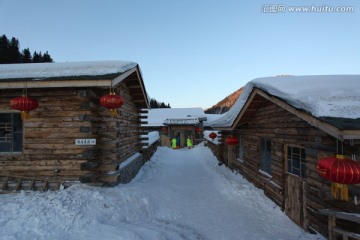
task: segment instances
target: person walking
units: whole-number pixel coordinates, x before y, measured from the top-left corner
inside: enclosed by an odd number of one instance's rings
[[[192,141],[190,137],[187,137],[187,142],[186,140],[188,149],[191,149],[193,145]]]

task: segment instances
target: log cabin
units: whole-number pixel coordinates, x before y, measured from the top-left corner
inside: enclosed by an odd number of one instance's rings
[[[141,112],[149,108],[149,100],[138,63],[123,61],[102,61],[96,62],[18,64],[6,64],[0,65],[0,174],[1,180],[0,191],[26,189],[39,190],[33,183],[42,182],[42,190],[50,188],[50,184],[57,186],[80,182],[98,185],[107,185],[111,186],[124,182],[129,182],[146,160],[144,155],[148,160],[157,147],[142,147],[140,136],[145,134],[141,128],[141,122],[147,120],[141,116]],[[100,104],[100,99],[108,95],[117,96],[119,105],[113,106],[112,99],[105,103]],[[25,103],[27,109],[21,109],[21,101],[15,98],[23,96],[33,100]],[[122,166],[126,160],[126,167]],[[30,119],[25,119],[28,114]]]
[[[322,234],[330,239],[336,239],[341,236],[345,239],[360,239],[360,188],[359,184],[348,185],[348,196],[346,200],[332,192],[333,183],[320,175],[317,164],[320,159],[337,154],[345,155],[359,164],[360,158],[360,90],[360,75],[344,75],[342,76],[291,76],[256,79],[247,84],[244,91],[230,111],[226,113],[220,118],[210,123],[214,130],[220,131],[222,135],[222,141],[218,144],[208,140],[208,145],[220,161],[230,168],[240,173],[253,184],[258,187],[284,211],[288,217],[304,229]],[[230,140],[235,137],[235,141]]]

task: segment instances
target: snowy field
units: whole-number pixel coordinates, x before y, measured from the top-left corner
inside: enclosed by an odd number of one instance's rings
[[[174,150],[164,147],[159,147],[152,160],[146,163],[137,176],[131,183],[111,188],[90,187],[85,185],[77,185],[61,191],[41,193],[37,192],[5,195],[0,195],[0,240],[24,239],[28,240],[43,239],[62,240],[66,239],[87,240],[95,239],[146,240],[234,240],[246,239],[261,240],[326,239],[319,235],[313,235],[306,232],[297,226],[270,200],[262,192],[244,179],[223,166],[218,166],[217,161],[209,149],[200,145],[190,150],[186,149]]]

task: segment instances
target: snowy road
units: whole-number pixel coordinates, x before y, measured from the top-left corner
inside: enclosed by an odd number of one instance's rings
[[[223,166],[218,166],[215,158],[208,148],[199,146],[190,150],[186,149],[174,150],[164,147],[160,147],[151,160],[145,164],[138,175],[131,183],[113,188],[100,188],[77,185],[65,190],[57,192],[36,193],[13,195],[0,195],[0,239],[81,239],[160,240],[202,240],[275,239],[279,240],[306,239],[325,239],[318,235],[312,235],[305,232],[288,219],[274,203],[265,197],[263,193],[237,174],[233,173]]]

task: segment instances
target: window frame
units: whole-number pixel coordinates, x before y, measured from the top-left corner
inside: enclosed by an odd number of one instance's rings
[[[21,146],[17,147],[15,145],[16,143],[14,139],[14,136],[11,137],[11,151],[1,151],[0,149],[0,155],[6,155],[23,154],[24,140],[24,125],[22,120],[21,119],[21,114],[20,112],[12,111],[8,111],[6,112],[0,112],[0,114],[11,114],[11,133],[14,134],[19,135],[19,136],[21,139],[20,144],[21,142]],[[15,114],[18,115],[17,117],[21,126],[20,130],[16,131],[15,131],[14,127],[15,123],[14,125],[15,118],[14,117]],[[0,126],[1,126],[3,122],[0,122]],[[15,150],[16,148],[20,149],[22,150]],[[1,140],[0,142],[1,144]]]
[[[303,179],[307,178],[307,173],[306,175],[307,168],[306,149],[304,146],[289,144],[287,145],[285,145],[285,169],[286,173]],[[291,166],[289,166],[289,161],[294,159],[289,159],[289,148],[291,148],[292,149],[291,153],[295,152],[293,150],[295,148],[296,148],[300,150],[299,168],[293,167],[293,161],[291,165]],[[299,172],[299,174],[294,173],[293,169],[297,169]],[[290,173],[289,168],[290,167],[291,169],[292,170]],[[304,158],[301,157],[304,156]]]
[[[244,137],[243,139],[242,135],[237,135],[238,143],[236,154],[236,160],[242,163],[244,162],[244,147],[243,142],[244,144]]]
[[[259,140],[259,172],[260,172],[270,177],[272,177],[272,168],[271,170],[272,162],[272,142],[270,138],[266,137],[261,137]],[[270,155],[266,157],[269,162],[264,166],[263,165],[265,164],[261,164],[264,162],[263,155],[263,142],[265,142],[266,150],[265,148],[267,154],[269,154]],[[267,146],[269,142],[270,144],[270,148],[269,150]]]

